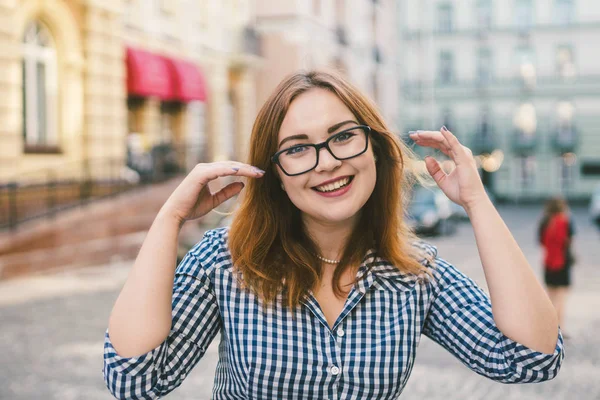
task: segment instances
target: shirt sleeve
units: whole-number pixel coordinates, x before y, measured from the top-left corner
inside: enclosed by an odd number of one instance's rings
[[[433,300],[424,325],[424,334],[442,346],[475,372],[491,379],[504,383],[517,383],[540,382],[554,378],[560,369],[564,356],[563,339],[559,330],[556,347],[551,355],[535,351],[505,336],[494,323],[489,297],[468,277],[443,260],[438,258],[436,262]]]
[[[167,394],[180,385],[193,367],[197,364],[220,329],[220,320],[216,298],[205,269],[201,267],[199,259],[190,252],[184,258],[176,270],[172,302],[172,327],[169,335],[163,343],[153,350],[138,357],[128,358],[119,356],[112,345],[108,330],[105,335],[104,356],[104,379],[110,392],[118,399],[157,399]]]

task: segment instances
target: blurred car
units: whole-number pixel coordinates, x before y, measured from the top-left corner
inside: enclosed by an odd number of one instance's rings
[[[469,219],[466,210],[460,205],[453,202],[452,203],[452,217],[454,220],[461,221],[466,221]],[[484,187],[487,194],[494,205],[495,203],[495,198],[493,194],[489,191],[487,187]]]
[[[423,234],[444,235],[453,233],[456,229],[456,224],[452,217],[452,203],[442,191],[438,188],[429,188],[419,187],[414,190],[412,199],[407,210],[406,220],[409,226],[418,234]]]
[[[600,185],[598,185],[594,191],[591,199],[589,211],[591,220],[595,223],[598,228],[600,228]]]

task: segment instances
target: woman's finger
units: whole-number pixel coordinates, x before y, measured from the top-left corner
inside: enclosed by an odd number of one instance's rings
[[[427,140],[418,140],[414,142],[420,146],[424,147],[428,147],[437,149],[443,152],[444,154],[449,155],[450,149],[443,143]]]
[[[465,148],[458,140],[455,135],[453,135],[445,126],[441,128],[440,132],[444,137],[449,146],[451,151],[456,157],[453,158],[457,165],[468,160],[469,159],[469,155]]]
[[[438,185],[443,185],[443,181],[447,178],[447,175],[441,167],[438,161],[432,157],[426,157],[425,160],[426,167],[428,171]]]
[[[438,149],[446,155],[450,157],[450,150],[448,146],[444,141],[427,139],[419,137],[412,138],[416,145],[424,147],[428,147]]]
[[[239,164],[226,163],[222,164],[208,164],[196,167],[193,174],[198,183],[202,185],[206,185],[211,181],[220,177],[231,176],[243,176],[251,178],[259,178],[264,175],[264,171],[252,166],[245,164]]]
[[[439,143],[449,149],[452,148],[440,131],[417,131],[410,133],[411,139],[416,142],[420,141],[427,142],[435,142]]]
[[[239,194],[244,187],[245,186],[243,182],[232,182],[217,192],[212,195],[212,202],[213,200],[212,207],[213,209],[217,207],[224,202],[238,194]]]

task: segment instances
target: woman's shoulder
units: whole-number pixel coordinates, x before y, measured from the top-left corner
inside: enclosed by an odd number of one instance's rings
[[[411,243],[413,249],[415,253],[415,256],[419,263],[426,267],[431,268],[435,263],[438,253],[437,247],[429,243],[419,239]]]
[[[433,279],[429,281],[432,284],[437,285],[464,279],[465,275],[451,263],[441,257],[436,246],[421,240],[419,240],[412,243],[412,245],[416,250],[419,261],[428,271]]]
[[[191,248],[184,259],[179,266],[177,272],[192,275],[197,275],[201,273],[212,275],[215,271],[225,269],[231,269],[231,255],[227,246],[229,230],[228,226],[209,230],[205,232],[201,240]]]

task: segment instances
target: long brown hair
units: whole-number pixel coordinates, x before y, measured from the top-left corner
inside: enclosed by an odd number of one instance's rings
[[[559,213],[567,211],[568,207],[566,202],[563,198],[559,197],[552,197],[546,201],[544,209],[544,217],[549,218]]]
[[[253,125],[248,163],[267,171],[262,178],[248,181],[238,209],[236,210],[229,234],[229,246],[233,263],[242,284],[252,290],[267,304],[273,301],[281,289],[287,289],[286,299],[290,309],[295,309],[302,296],[321,279],[320,262],[316,256],[318,248],[303,226],[300,212],[280,187],[280,181],[270,158],[277,150],[278,132],[290,105],[297,96],[313,88],[326,89],[337,95],[356,117],[358,123],[370,126],[374,132],[370,139],[377,159],[376,167],[377,179],[373,193],[361,211],[360,218],[345,247],[341,260],[334,273],[334,293],[341,297],[340,277],[346,269],[359,265],[370,249],[374,249],[377,255],[394,265],[403,273],[419,275],[428,270],[418,261],[422,256],[411,243],[416,238],[406,225],[403,217],[412,184],[424,179],[416,173],[414,154],[388,129],[375,105],[345,80],[333,72],[310,71],[293,74],[283,81],[261,108]]]

